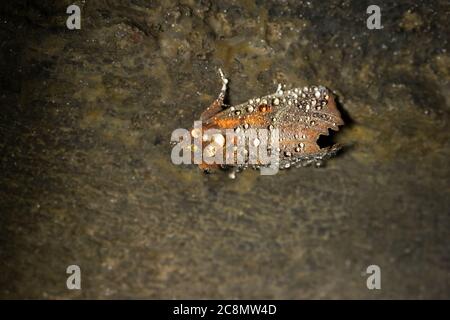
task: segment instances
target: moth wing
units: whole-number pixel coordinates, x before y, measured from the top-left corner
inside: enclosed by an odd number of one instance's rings
[[[286,105],[283,110],[279,110],[279,125],[281,142],[280,143],[282,151],[300,155],[316,153],[321,150],[317,142],[320,135],[329,135],[329,129],[339,131],[339,126],[344,124],[335,102],[334,97],[328,90],[322,87],[320,93],[320,98],[308,97],[304,99],[300,99],[295,103]]]

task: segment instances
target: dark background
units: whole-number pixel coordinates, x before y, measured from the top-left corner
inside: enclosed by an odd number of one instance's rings
[[[81,7],[81,30],[66,29],[66,8],[72,1],[12,1],[1,4],[0,37],[0,138],[1,156],[0,191],[0,298],[289,298],[450,298],[449,78],[449,1],[441,1],[203,1],[74,1]],[[216,71],[220,66],[230,80],[229,101],[235,103],[274,92],[278,81],[294,86],[322,84],[336,91],[347,124],[332,138],[346,147],[323,168],[291,169],[274,176],[261,176],[255,171],[247,171],[230,181],[224,173],[204,175],[197,168],[171,164],[169,138],[175,128],[189,128],[218,93],[220,82]],[[82,291],[71,291],[66,288],[66,268],[73,263],[82,267]],[[381,266],[382,290],[367,290],[365,269],[372,264]],[[371,3],[381,6],[382,30],[367,30],[367,8]]]

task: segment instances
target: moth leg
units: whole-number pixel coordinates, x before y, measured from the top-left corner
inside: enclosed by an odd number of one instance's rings
[[[226,79],[221,69],[220,68],[218,69],[220,77],[222,82],[222,86],[221,90],[217,99],[218,100],[223,104],[223,101],[226,93],[228,81],[227,77]]]
[[[277,87],[276,92],[275,94],[280,95],[282,92],[282,87],[283,87],[281,83],[278,83]]]
[[[219,74],[222,82],[222,86],[220,92],[218,96],[208,108],[202,113],[200,118],[202,121],[206,120],[210,118],[219,112],[223,109],[224,103],[223,103],[227,89],[228,80],[224,75],[221,69],[219,67]]]
[[[236,178],[236,174],[240,171],[238,169],[233,167],[229,173],[228,172],[228,176],[230,179],[234,179]]]

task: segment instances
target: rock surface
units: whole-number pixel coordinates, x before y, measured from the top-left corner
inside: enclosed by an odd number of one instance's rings
[[[66,29],[66,7],[74,2],[65,0],[2,4],[1,88],[0,145],[2,149],[0,191],[0,297],[5,298],[328,298],[450,298],[450,201],[449,88],[448,1],[401,2],[381,5],[383,30],[369,30],[366,26],[368,4],[363,1],[160,1],[76,1],[81,8],[82,30]],[[175,128],[189,128],[220,90],[218,67],[222,67],[230,80],[229,101],[233,103],[274,92],[278,81],[297,86],[320,84],[335,90],[347,124],[332,139],[345,145],[345,151],[322,167],[283,171],[275,176],[262,176],[251,170],[230,181],[225,174],[202,175],[197,168],[171,164],[169,138]],[[82,269],[82,290],[66,290],[66,268],[75,263]],[[367,290],[365,269],[374,263],[382,269],[382,290]]]

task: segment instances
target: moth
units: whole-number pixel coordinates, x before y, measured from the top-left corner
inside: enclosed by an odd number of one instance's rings
[[[320,135],[329,135],[329,129],[338,131],[340,126],[344,124],[340,113],[337,108],[333,94],[325,86],[308,86],[286,90],[285,86],[279,84],[275,93],[260,97],[250,99],[240,104],[232,106],[224,104],[228,81],[221,70],[219,70],[222,85],[219,95],[207,109],[202,113],[200,118],[202,126],[201,130],[195,128],[190,131],[193,138],[201,138],[201,146],[205,153],[212,155],[220,148],[224,148],[225,154],[225,134],[219,133],[230,129],[241,133],[251,129],[266,129],[270,132],[277,131],[278,138],[277,148],[267,151],[272,154],[276,153],[278,160],[276,164],[279,169],[307,166],[313,164],[320,165],[322,161],[336,154],[341,147],[336,144],[329,147],[320,148],[317,142]],[[236,173],[250,167],[254,169],[260,169],[268,165],[252,162],[244,157],[244,161],[221,164],[200,162],[199,167],[207,173],[216,168],[231,169],[230,177],[234,178]],[[220,132],[208,138],[203,132],[208,129],[215,129]],[[244,149],[244,153],[248,153],[248,149]]]

